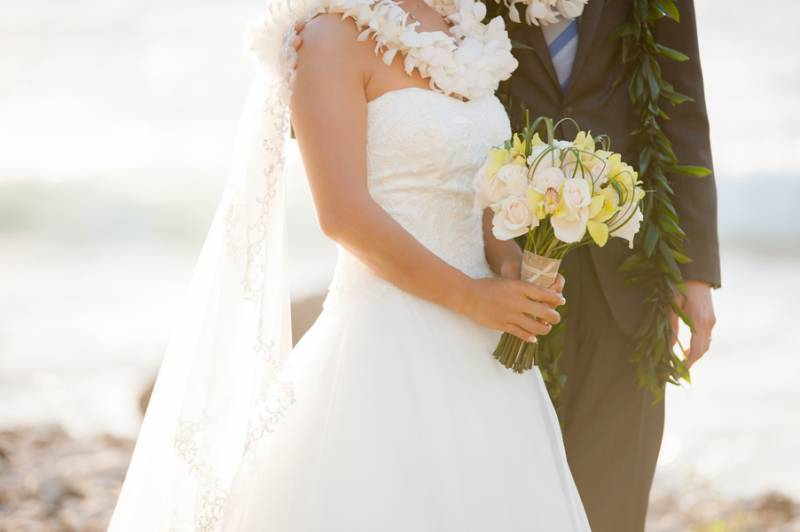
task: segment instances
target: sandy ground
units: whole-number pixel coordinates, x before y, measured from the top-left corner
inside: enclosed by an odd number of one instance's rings
[[[98,532],[105,530],[132,451],[133,441],[106,436],[98,436],[75,439],[56,426],[45,426],[0,431],[0,532],[48,532],[53,531]],[[769,493],[746,499],[726,499],[716,494],[712,488],[699,482],[687,481],[682,491],[653,493],[647,532],[664,532],[704,531],[713,532],[779,532],[800,531],[800,503],[779,494]]]

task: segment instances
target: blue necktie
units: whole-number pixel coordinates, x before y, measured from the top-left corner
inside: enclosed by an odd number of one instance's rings
[[[562,91],[566,91],[569,81],[578,45],[578,25],[577,20],[561,20],[559,22],[542,27],[542,29]]]

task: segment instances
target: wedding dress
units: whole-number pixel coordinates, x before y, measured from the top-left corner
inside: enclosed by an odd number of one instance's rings
[[[498,364],[491,355],[500,334],[477,325],[465,317],[404,292],[385,281],[341,248],[333,281],[321,315],[289,357],[295,400],[278,429],[261,440],[247,475],[236,478],[224,530],[239,531],[432,531],[586,531],[582,507],[566,463],[559,426],[539,371],[519,375]],[[511,136],[505,109],[493,95],[466,103],[429,90],[410,88],[389,92],[368,104],[368,180],[371,196],[401,225],[436,255],[473,277],[491,276],[484,254],[481,215],[473,211],[472,181],[488,150]]]
[[[270,180],[275,166],[251,162],[280,144],[260,140],[258,150],[241,154],[249,163],[233,171],[254,179],[233,179],[201,256],[190,312],[165,358],[110,531],[196,530],[238,532],[570,532],[590,529],[567,464],[559,426],[539,371],[516,375],[491,357],[500,335],[458,314],[396,288],[342,248],[321,316],[293,349],[287,348],[284,266],[273,258],[282,256],[282,210],[275,207],[282,192],[282,180]],[[421,243],[445,261],[474,278],[492,276],[484,255],[481,213],[474,209],[473,179],[490,148],[502,143],[511,133],[506,111],[490,90],[465,102],[439,90],[407,88],[391,91],[368,103],[367,178],[371,197]],[[259,94],[254,100],[266,117],[282,120]]]

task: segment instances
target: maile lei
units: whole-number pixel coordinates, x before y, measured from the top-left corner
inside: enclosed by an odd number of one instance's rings
[[[684,254],[685,235],[673,203],[673,194],[666,173],[703,177],[710,173],[706,168],[679,164],[670,140],[663,131],[662,123],[669,118],[665,110],[666,104],[678,105],[691,99],[675,90],[672,84],[662,76],[659,60],[686,61],[689,57],[656,41],[653,28],[660,19],[668,18],[680,22],[680,13],[674,0],[633,0],[629,18],[615,33],[622,42],[622,60],[627,66],[627,85],[629,97],[639,114],[639,127],[633,132],[639,148],[639,175],[648,193],[643,203],[644,218],[635,252],[620,268],[629,274],[630,282],[646,284],[647,290],[644,320],[634,338],[634,362],[638,363],[639,385],[650,391],[657,402],[663,398],[666,383],[677,384],[683,379],[689,383],[689,372],[682,359],[674,350],[670,311],[674,311],[692,328],[691,321],[675,303],[675,293],[683,291],[685,285],[679,266],[692,260]],[[511,22],[520,22],[518,3],[524,6],[525,18],[529,24],[544,25],[580,16],[588,0],[502,0],[509,9],[504,15]],[[537,360],[551,396],[556,404],[566,377],[559,369],[559,361],[564,343],[565,326],[563,321],[541,340]],[[500,88],[500,95],[508,102],[508,83]]]
[[[639,165],[640,176],[649,192],[644,208],[645,219],[640,232],[642,237],[636,252],[622,266],[633,282],[647,284],[646,311],[642,325],[635,335],[634,360],[639,363],[638,373],[640,385],[651,391],[656,400],[663,399],[665,383],[678,384],[681,379],[689,381],[689,372],[682,359],[675,353],[672,340],[674,335],[670,321],[671,309],[690,327],[694,327],[691,321],[675,302],[675,291],[683,292],[685,285],[679,266],[692,260],[684,254],[685,235],[672,200],[673,194],[666,172],[704,178],[711,172],[706,168],[679,164],[670,141],[660,125],[669,118],[663,104],[678,105],[692,99],[675,90],[672,84],[661,76],[660,58],[681,62],[689,60],[688,56],[656,42],[653,31],[655,22],[666,17],[680,23],[680,14],[674,0],[634,0],[630,18],[616,33],[622,40],[622,59],[629,67],[628,91],[630,99],[639,111],[640,125],[634,133],[640,148]]]

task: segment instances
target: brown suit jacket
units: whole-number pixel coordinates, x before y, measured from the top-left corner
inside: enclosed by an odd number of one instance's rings
[[[613,150],[621,153],[626,161],[637,166],[638,154],[630,133],[638,126],[638,116],[629,99],[624,66],[621,61],[621,40],[611,34],[630,16],[631,0],[590,0],[579,20],[579,43],[569,83],[564,93],[559,86],[543,34],[538,27],[521,25],[511,30],[512,39],[526,44],[535,50],[519,49],[514,53],[521,64],[512,77],[510,87],[513,100],[526,106],[534,117],[542,115],[556,119],[566,116],[574,118],[582,128],[610,135]],[[708,122],[698,48],[693,0],[677,0],[681,16],[681,23],[665,19],[659,21],[654,34],[658,42],[686,53],[692,59],[682,63],[664,59],[661,65],[664,78],[675,86],[676,90],[695,99],[674,107],[667,105],[666,112],[672,117],[663,126],[681,163],[712,168]],[[704,281],[714,286],[720,286],[720,265],[718,245],[716,191],[713,175],[703,178],[672,175],[670,181],[675,193],[674,202],[686,235],[686,251],[693,261],[682,268],[684,279]],[[617,322],[627,334],[633,334],[640,322],[645,287],[630,284],[618,268],[630,252],[622,239],[613,239],[603,248],[591,246],[591,255],[602,289]],[[520,106],[508,110],[517,128],[521,125]],[[573,129],[558,132],[569,139],[575,134]]]

